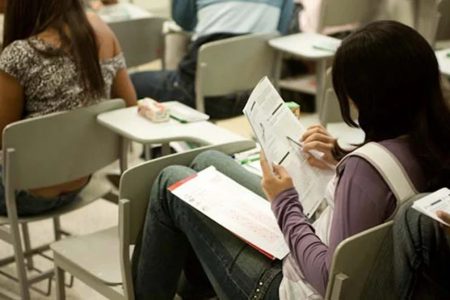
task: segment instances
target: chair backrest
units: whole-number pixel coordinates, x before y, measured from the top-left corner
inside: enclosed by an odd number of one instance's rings
[[[393,258],[393,235],[392,233],[393,221],[389,221],[352,236],[346,239],[339,244],[334,254],[329,274],[329,280],[325,299],[329,300],[346,299],[396,299],[392,288],[394,279],[392,270]],[[404,205],[425,196],[427,194],[419,194],[402,203]]]
[[[115,34],[122,48],[127,65],[129,68],[141,65],[157,59],[162,58],[164,50],[163,35],[162,33],[163,23],[167,20],[159,17],[149,17],[146,18],[126,20],[108,23],[108,24]]]
[[[329,280],[325,299],[333,300],[342,299],[363,299],[360,297],[368,276],[368,271],[375,262],[379,249],[383,246],[382,242],[386,236],[391,235],[393,222],[390,221],[357,234],[346,239],[339,244],[334,254],[331,267],[329,274]]]
[[[120,99],[102,101],[98,104],[70,111],[51,114],[43,116],[19,121],[6,126],[3,132],[3,156],[5,172],[9,179],[10,186],[13,190],[22,189],[30,189],[60,184],[86,176],[113,162],[120,157],[120,137],[108,129],[97,123],[96,116],[100,113],[124,107],[124,101]]]
[[[437,33],[441,15],[439,8],[442,0],[415,0],[415,29],[423,35],[428,42],[432,45],[434,45]]]
[[[146,213],[151,189],[154,181],[161,170],[170,165],[189,165],[194,158],[200,153],[207,150],[218,150],[228,154],[245,151],[255,147],[255,142],[248,140],[224,144],[201,147],[190,151],[171,155],[159,158],[129,169],[122,175],[120,182],[120,199],[128,199],[130,202],[130,213],[131,219],[129,235],[131,244],[134,244],[141,228],[142,228]]]
[[[253,89],[256,84],[265,76],[272,77],[274,73],[275,55],[275,50],[268,45],[268,40],[277,36],[278,33],[251,34],[226,39],[208,43],[201,46],[198,55],[195,86],[196,94],[196,108],[200,111],[204,111],[204,97],[209,96],[219,96]]]
[[[365,23],[369,21],[374,14],[378,1],[368,0],[322,0],[321,10],[319,20],[318,32],[322,32],[327,27],[341,26],[349,24],[363,25]]]
[[[162,169],[171,165],[189,165],[196,156],[200,153],[207,150],[217,150],[229,154],[245,151],[255,147],[255,142],[248,140],[218,145],[206,146],[182,153],[162,157],[137,166],[129,169],[125,171],[120,180],[119,197],[119,229],[120,251],[120,260],[124,292],[128,299],[134,299],[134,295],[131,270],[130,257],[130,246],[135,244],[145,219],[151,191],[153,183]]]
[[[336,123],[344,121],[341,113],[339,104],[336,93],[335,93],[332,82],[332,70],[330,67],[327,71],[324,87],[324,93],[323,97],[322,108],[319,113],[319,119],[321,124],[326,127],[330,123]],[[357,119],[357,110],[351,105],[351,114],[353,119]]]

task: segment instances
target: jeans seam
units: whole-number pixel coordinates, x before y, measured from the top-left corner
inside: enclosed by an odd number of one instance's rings
[[[197,224],[191,224],[193,229],[194,228],[198,235],[205,243],[208,247],[211,252],[217,257],[226,273],[226,274],[228,278],[239,291],[248,298],[248,296],[246,293],[232,277],[228,267],[227,266],[226,262],[223,258],[223,256],[218,253],[215,249],[211,243],[204,235]],[[186,213],[183,212],[181,215],[186,218]],[[179,201],[183,201],[181,200],[177,197]],[[234,261],[233,259],[233,263],[234,265]]]

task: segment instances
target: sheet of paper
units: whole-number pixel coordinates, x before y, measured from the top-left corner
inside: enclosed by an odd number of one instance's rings
[[[450,189],[446,188],[443,188],[439,190],[426,196],[425,197],[415,201],[413,205],[413,208],[445,225],[450,226],[450,224],[446,224],[444,221],[437,217],[436,212],[440,210],[450,214]]]
[[[311,216],[320,204],[323,199],[325,192],[325,188],[333,175],[335,170],[324,171],[310,166],[307,161],[308,155],[299,150],[299,146],[288,139],[298,141],[306,130],[289,109],[266,76],[254,89],[243,111],[247,118],[268,160],[276,164],[281,164],[288,172],[292,178],[305,212],[306,216]]]
[[[198,175],[184,182],[180,185],[175,185],[169,188],[175,195],[195,208],[219,224],[224,227],[267,255],[280,259],[284,258],[289,253],[289,249],[279,228],[270,207],[270,203],[264,199],[218,171],[214,167],[210,167],[198,173]]]

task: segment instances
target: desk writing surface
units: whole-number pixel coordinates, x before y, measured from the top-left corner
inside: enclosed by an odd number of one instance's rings
[[[278,50],[292,54],[306,59],[315,60],[323,59],[333,57],[335,52],[334,51],[317,49],[313,46],[317,46],[323,43],[333,43],[331,44],[339,43],[338,39],[330,37],[323,35],[312,33],[299,33],[276,38],[269,41],[269,45]]]
[[[139,19],[152,17],[152,14],[138,6],[134,5],[130,3],[119,3],[117,4],[105,5],[96,12],[105,22],[109,23],[122,21]]]
[[[450,54],[450,49],[446,49],[442,50],[436,51],[436,56],[439,64],[439,68],[442,74],[447,75],[445,76],[450,76],[450,57],[448,57],[446,56]]]
[[[219,144],[237,141],[247,140],[246,139],[228,130],[217,126],[207,121],[203,121],[183,124],[172,119],[167,122],[161,123],[154,123],[143,117],[137,113],[137,107],[135,106],[99,114],[97,117],[98,122],[113,131],[131,140],[145,144],[156,143],[161,143],[173,141],[188,141],[208,145]]]

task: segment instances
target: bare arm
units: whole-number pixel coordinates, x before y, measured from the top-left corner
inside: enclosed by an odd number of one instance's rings
[[[113,98],[121,98],[125,100],[127,106],[132,106],[137,104],[137,98],[136,93],[134,87],[131,82],[127,69],[123,68],[123,69],[118,70],[113,82],[111,94]],[[118,41],[114,35],[114,55],[121,53],[121,49]]]
[[[0,131],[3,133],[4,128],[9,124],[13,122],[17,121],[21,119],[24,103],[24,95],[22,87],[16,79],[2,71],[0,71],[0,91],[2,91],[0,94]],[[2,135],[0,135],[0,147],[2,143]]]
[[[100,50],[99,56],[101,60],[108,59],[116,56],[122,52],[120,45],[114,33],[104,21],[96,15],[92,13],[87,14],[89,20],[97,35]],[[112,84],[111,91],[111,98],[120,98],[125,100],[127,106],[132,106],[137,104],[137,98],[136,93],[127,72],[126,67],[118,70]]]

